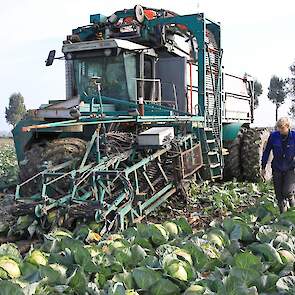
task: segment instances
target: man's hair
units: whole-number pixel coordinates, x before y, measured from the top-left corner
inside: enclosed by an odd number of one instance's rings
[[[276,124],[276,128],[281,128],[286,127],[291,128],[291,122],[289,118],[287,117],[283,117],[279,119]]]

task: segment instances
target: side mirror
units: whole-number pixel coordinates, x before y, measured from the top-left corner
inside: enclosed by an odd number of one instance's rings
[[[55,58],[56,50],[51,50],[48,55],[48,57],[46,61],[46,66],[50,66],[52,65]]]

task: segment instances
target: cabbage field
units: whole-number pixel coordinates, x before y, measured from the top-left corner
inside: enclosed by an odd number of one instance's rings
[[[69,294],[130,295],[140,294],[144,295],[211,294],[225,295],[284,294],[295,294],[295,276],[294,272],[295,252],[295,209],[280,215],[274,199],[274,194],[270,184],[266,183],[255,184],[247,183],[226,182],[222,184],[212,184],[192,185],[189,198],[184,205],[177,199],[170,200],[160,209],[142,222],[131,226],[123,232],[112,233],[101,236],[101,225],[94,222],[86,222],[80,221],[72,231],[57,227],[53,220],[50,232],[44,231],[32,216],[22,216],[11,226],[0,225],[1,238],[7,237],[12,241],[12,237],[26,238],[32,244],[30,249],[25,251],[12,242],[3,242],[0,247],[0,294],[26,294]],[[6,157],[0,156],[1,168],[4,163],[14,171],[12,163],[16,160],[12,154],[9,161]]]
[[[10,138],[0,138],[0,190],[10,186],[16,183],[17,180],[18,168],[15,152],[13,140]]]

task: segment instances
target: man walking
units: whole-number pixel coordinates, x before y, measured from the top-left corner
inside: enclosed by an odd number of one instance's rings
[[[271,150],[273,151],[273,160],[271,164],[273,175],[273,182],[276,196],[280,212],[286,212],[289,207],[295,207],[295,131],[291,131],[291,124],[288,118],[284,117],[284,118],[279,119],[276,125],[277,131],[272,132],[269,138],[262,157],[262,176],[264,177],[265,173],[265,169]]]

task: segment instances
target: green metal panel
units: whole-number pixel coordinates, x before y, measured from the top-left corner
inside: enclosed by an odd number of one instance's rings
[[[241,123],[231,123],[227,124],[223,124],[222,132],[223,134],[223,141],[233,141],[237,136],[240,129],[242,125]]]

